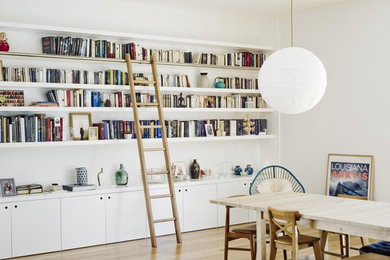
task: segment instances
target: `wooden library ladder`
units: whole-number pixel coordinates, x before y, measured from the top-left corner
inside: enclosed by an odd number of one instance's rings
[[[178,213],[171,171],[171,167],[164,117],[160,91],[158,81],[158,77],[156,65],[156,60],[153,54],[151,58],[151,65],[153,77],[153,81],[139,80],[134,80],[130,54],[125,55],[127,65],[128,75],[135,125],[135,131],[137,139],[139,157],[140,161],[146,206],[148,215],[148,220],[152,247],[157,247],[156,237],[154,225],[156,223],[168,222],[173,221],[175,227],[177,244],[182,242]],[[170,198],[171,202],[172,214],[172,218],[154,219],[151,200],[163,198]],[[157,195],[150,195],[149,185],[147,176],[155,175],[159,175],[164,173],[167,177],[169,189],[169,193]],[[153,84],[156,98],[156,103],[143,103],[137,102],[134,84],[144,84],[148,85]],[[165,170],[157,171],[147,171],[145,161],[145,152],[163,152],[165,160]],[[144,148],[142,138],[142,130],[147,129],[153,130],[158,128],[161,129],[162,143],[162,147],[148,148]],[[153,107],[157,108],[160,125],[140,125],[139,113],[138,112],[139,107]]]

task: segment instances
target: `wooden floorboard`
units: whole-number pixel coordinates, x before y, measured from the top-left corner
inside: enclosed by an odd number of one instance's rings
[[[155,249],[151,247],[149,239],[144,239],[98,246],[84,248],[44,254],[18,258],[14,259],[29,260],[74,260],[79,259],[92,260],[107,260],[111,259],[118,260],[126,259],[137,260],[144,260],[148,259],[153,260],[208,260],[223,259],[223,250],[224,228],[216,228],[207,230],[183,233],[183,244],[179,245],[176,244],[175,235],[165,236],[157,238],[158,248]],[[231,251],[229,253],[229,260],[241,260],[250,259],[249,252],[241,251]],[[299,251],[300,259],[314,259],[312,248]],[[338,250],[338,237],[334,235],[330,235],[329,250]],[[249,246],[247,240],[241,239],[231,242],[231,245],[238,246]],[[312,235],[318,235],[318,231],[301,227],[301,233]],[[359,238],[352,238],[352,246],[359,246]],[[278,253],[277,259],[283,259],[281,252]],[[351,255],[357,255],[358,251],[352,250]],[[329,260],[340,259],[336,257],[328,257]]]

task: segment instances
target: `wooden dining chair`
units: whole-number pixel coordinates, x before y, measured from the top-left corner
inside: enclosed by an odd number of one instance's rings
[[[268,212],[270,231],[270,260],[275,260],[277,251],[277,249],[281,249],[291,251],[292,260],[298,260],[298,250],[306,248],[313,247],[315,258],[316,260],[320,260],[322,259],[319,242],[320,238],[299,234],[299,232],[296,223],[300,218],[300,215],[298,211],[292,211],[280,210],[273,208],[269,207]]]
[[[226,205],[226,209],[225,232],[225,237],[224,256],[224,260],[228,260],[228,251],[233,250],[250,251],[251,256],[251,260],[256,260],[256,223],[249,224],[245,225],[241,225],[233,228],[230,227],[230,210],[232,207]],[[229,242],[233,240],[240,239],[242,238],[250,240],[249,241],[250,248],[233,247],[229,247]]]
[[[324,257],[324,254],[335,256],[342,258],[350,257],[350,252],[349,254],[350,249],[356,250],[360,250],[360,247],[352,247],[350,244],[350,236],[351,235],[334,232],[322,231],[321,236],[321,249],[322,257]],[[328,237],[329,233],[338,235],[339,237],[340,253],[333,252],[325,250],[326,244]],[[369,199],[366,197],[362,197],[343,195],[345,194],[339,194],[338,197],[349,198],[354,199],[365,200]],[[360,237],[360,242],[362,246],[368,245],[368,239],[366,238]]]

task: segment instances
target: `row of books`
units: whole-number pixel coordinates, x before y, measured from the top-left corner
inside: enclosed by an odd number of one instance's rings
[[[60,107],[132,107],[131,94],[124,94],[122,90],[114,93],[107,93],[95,91],[85,90],[59,90],[54,89],[46,92],[46,96],[48,101],[55,104]],[[136,102],[147,103],[156,102],[156,96],[148,93],[136,93]],[[37,102],[32,105],[38,106],[47,106],[42,102]]]
[[[250,134],[251,135],[258,135],[261,133],[266,133],[267,125],[267,119],[255,119],[251,120],[254,124],[254,130],[247,134],[244,130],[244,119],[228,119],[220,120],[214,119],[216,120],[191,120],[187,121],[177,120],[165,120],[165,124],[168,138],[193,137],[218,136],[218,132],[222,136],[238,136]],[[132,138],[136,138],[136,134],[134,128],[134,121],[108,120],[103,120],[103,122],[93,124],[93,126],[98,127],[98,140],[120,139],[124,139],[126,134],[130,134]],[[161,128],[155,129],[143,129],[142,134],[142,138],[161,138]],[[141,120],[140,125],[160,125],[159,120]],[[206,132],[206,125],[211,125],[211,134]]]
[[[95,40],[87,38],[77,38],[57,36],[42,37],[42,48],[43,54],[74,56],[124,59],[126,53],[129,53],[132,60],[149,61],[152,54],[156,55],[157,61],[163,62],[180,63],[192,63],[212,65],[233,66],[260,67],[266,58],[264,54],[249,52],[250,51],[243,52],[219,54],[205,53],[198,53],[186,52],[182,50],[164,50],[143,48],[140,44],[130,43],[121,44],[105,40]]]
[[[258,89],[258,79],[249,78],[235,77],[219,77],[219,81],[221,81],[225,84],[225,88],[228,89]]]
[[[58,69],[42,68],[10,67],[4,67],[3,69],[4,81],[23,82],[34,82],[57,83],[89,84],[123,85],[128,85],[128,73],[120,70],[91,71],[79,70],[68,70]],[[160,82],[162,86],[183,87],[190,87],[188,76],[184,74],[160,74]],[[151,79],[151,75],[143,73],[133,73],[133,78],[139,80],[147,80]]]
[[[0,107],[3,106],[24,106],[24,91],[20,90],[0,90]]]
[[[64,141],[64,121],[63,117],[51,118],[53,117],[48,117],[44,114],[36,114],[34,115],[27,115],[5,116],[0,116],[0,124],[1,134],[0,139],[1,143],[31,142],[39,142]]]
[[[205,96],[185,95],[179,94],[181,95],[164,94],[162,100],[164,107],[175,107],[198,108],[266,108],[267,106],[264,100],[261,96],[243,96],[238,94],[234,94],[229,96]]]
[[[196,54],[195,60],[197,64],[213,65],[224,66],[250,67],[261,67],[264,62],[266,58],[265,54],[246,51],[247,52],[228,53],[222,54],[202,53]]]

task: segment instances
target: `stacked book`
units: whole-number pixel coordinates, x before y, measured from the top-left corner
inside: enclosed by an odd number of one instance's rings
[[[96,185],[92,184],[71,184],[67,185],[64,185],[62,186],[63,190],[71,191],[72,192],[77,191],[81,191],[92,190],[96,189]]]
[[[41,193],[43,192],[43,187],[39,184],[30,184],[28,185],[24,185],[16,186],[16,190],[18,195],[28,194],[32,194]]]

